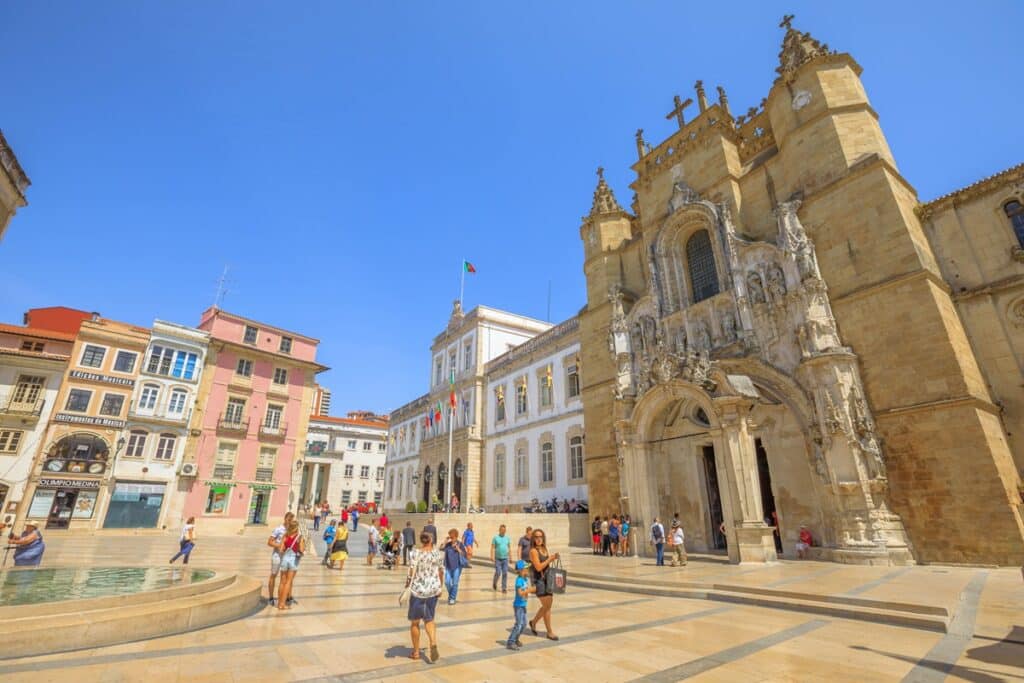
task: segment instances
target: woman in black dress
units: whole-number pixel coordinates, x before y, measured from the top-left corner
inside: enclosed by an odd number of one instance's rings
[[[534,529],[532,537],[532,545],[529,556],[532,568],[533,580],[536,590],[536,594],[541,603],[541,607],[535,616],[529,623],[532,633],[537,636],[536,624],[543,617],[546,631],[546,637],[550,640],[559,640],[558,636],[553,633],[551,625],[551,610],[553,599],[553,595],[547,592],[546,577],[548,566],[561,556],[557,553],[550,555],[546,545],[546,536],[542,529]]]

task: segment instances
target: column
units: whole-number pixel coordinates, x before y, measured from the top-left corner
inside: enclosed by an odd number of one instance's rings
[[[764,521],[754,439],[750,429],[749,415],[754,404],[746,398],[724,397],[714,400],[721,425],[715,440],[715,456],[728,534],[728,549],[730,561],[735,563],[776,561],[777,557],[772,529]]]
[[[321,468],[321,464],[313,464],[313,484],[310,490],[310,494],[308,504],[316,504],[318,500],[320,490]]]
[[[621,511],[631,516],[634,554],[649,556],[653,553],[653,547],[647,541],[654,518],[659,515],[658,502],[653,479],[650,475],[649,460],[650,454],[647,446],[640,441],[638,436],[621,423],[616,432],[616,446],[619,465],[620,498],[626,499]],[[600,512],[592,508],[590,512],[596,514]]]

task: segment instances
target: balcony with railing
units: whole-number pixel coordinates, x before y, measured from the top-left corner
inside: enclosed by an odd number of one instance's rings
[[[261,421],[259,428],[259,435],[261,438],[274,439],[284,439],[287,429],[287,423]]]
[[[249,419],[243,419],[239,416],[229,415],[226,414],[218,420],[218,430],[226,432],[234,432],[243,434],[248,431],[249,423]]]
[[[140,407],[139,403],[133,401],[129,406],[129,415],[131,418],[156,420],[177,423],[182,423],[186,422],[191,412],[183,409],[175,412],[170,410],[169,401],[162,401],[151,407]]]
[[[33,401],[29,400],[15,400],[16,396],[12,394],[10,395],[0,395],[0,413],[25,418],[38,418],[41,414],[45,405],[45,401],[42,397]]]

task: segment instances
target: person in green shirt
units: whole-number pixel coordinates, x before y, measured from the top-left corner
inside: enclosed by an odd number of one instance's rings
[[[495,571],[492,583],[492,589],[497,592],[497,584],[500,575],[502,586],[502,593],[507,593],[508,564],[509,558],[510,544],[511,540],[506,531],[506,527],[503,523],[499,528],[499,533],[492,538],[490,558],[494,563]]]

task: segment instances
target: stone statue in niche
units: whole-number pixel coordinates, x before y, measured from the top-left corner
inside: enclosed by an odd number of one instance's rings
[[[765,294],[760,275],[754,271],[750,271],[746,277],[746,283],[748,292],[748,296],[752,304],[764,304],[766,300]]]
[[[687,347],[687,338],[685,328],[684,326],[680,326],[675,332],[674,337],[674,346],[677,354],[685,354]]]
[[[725,311],[722,317],[722,329],[723,337],[726,342],[731,342],[735,340],[737,327],[735,317],[732,311]]]
[[[622,290],[618,284],[613,284],[609,291],[609,300],[612,306],[611,326],[612,332],[625,332],[628,328],[624,311]]]
[[[796,257],[796,261],[801,281],[819,277],[819,275],[813,251],[809,247],[798,253]]]
[[[783,300],[787,292],[784,274],[781,268],[776,264],[771,264],[767,271],[767,284],[768,292],[774,300],[779,301]]]
[[[707,324],[703,321],[699,321],[695,324],[694,339],[694,344],[697,350],[704,352],[708,351],[712,348],[710,335]]]
[[[804,249],[808,242],[808,237],[798,217],[797,212],[802,203],[798,197],[794,197],[787,201],[780,202],[774,211],[779,223],[779,248],[794,254]]]
[[[821,390],[824,398],[824,423],[826,432],[830,434],[834,434],[842,431],[843,427],[841,416],[833,400],[830,390],[826,387]]]
[[[655,347],[657,329],[654,318],[648,315],[644,315],[640,319],[645,351],[649,353]]]
[[[646,353],[644,342],[643,330],[640,321],[634,323],[631,335],[632,349],[639,357]]]

